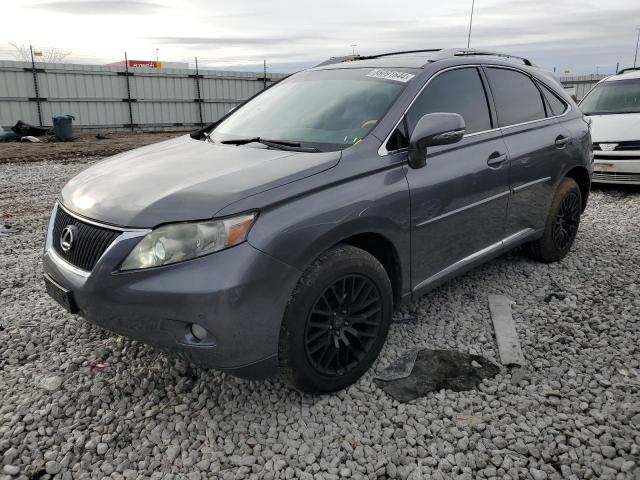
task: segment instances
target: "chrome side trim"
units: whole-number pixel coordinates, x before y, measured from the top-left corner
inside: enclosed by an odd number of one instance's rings
[[[497,194],[489,197],[488,197],[468,205],[459,208],[445,213],[416,224],[416,228],[420,227],[447,217],[461,212],[481,205],[500,198],[510,194],[509,190]]]
[[[552,177],[545,177],[529,182],[528,182],[513,188],[513,192],[517,192],[542,182],[547,182],[545,181],[551,180]]]
[[[476,252],[452,264],[424,280],[412,289],[413,294],[426,286],[439,280],[469,265],[482,258],[501,251],[505,247],[514,244],[524,239],[533,234],[535,230],[527,228],[503,239]]]
[[[526,228],[507,237],[502,240],[503,247],[508,247],[513,244],[515,244],[524,239],[534,234],[535,230],[532,228]]]
[[[450,265],[444,269],[431,276],[424,280],[414,287],[412,291],[414,292],[418,291],[427,285],[433,283],[446,276],[466,266],[483,257],[501,250],[502,246],[502,241],[499,241],[472,254]]]
[[[406,149],[387,151],[386,145],[392,135],[408,111],[412,106],[423,91],[434,78],[443,73],[449,71],[462,68],[480,67],[495,68],[501,68],[516,71],[525,75],[544,85],[548,88],[550,88],[547,84],[534,77],[527,72],[517,68],[499,65],[479,64],[468,64],[451,67],[442,70],[433,75],[422,87],[402,114],[400,118],[382,143],[378,150],[378,156],[385,156],[391,153],[399,152]],[[567,108],[562,114],[558,115],[511,125],[504,127],[498,127],[482,131],[464,135],[465,138],[505,129],[513,128],[525,125],[532,124],[543,121],[551,120],[563,117],[572,111],[572,106],[567,103]]]

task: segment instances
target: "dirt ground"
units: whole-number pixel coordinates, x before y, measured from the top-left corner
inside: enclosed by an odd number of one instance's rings
[[[97,132],[80,133],[75,140],[70,142],[46,141],[45,137],[41,137],[42,143],[18,142],[0,143],[0,163],[25,162],[52,160],[58,161],[99,156],[108,156],[185,134],[183,131],[176,131],[145,133],[141,132]],[[108,139],[97,139],[98,133]]]

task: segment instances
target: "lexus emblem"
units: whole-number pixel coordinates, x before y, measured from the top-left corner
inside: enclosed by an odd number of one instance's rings
[[[66,253],[66,252],[70,251],[73,246],[75,238],[76,231],[77,231],[76,227],[72,225],[67,225],[62,231],[60,238],[60,244],[62,251]]]

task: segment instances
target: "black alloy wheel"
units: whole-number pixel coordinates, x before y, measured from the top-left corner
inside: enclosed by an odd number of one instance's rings
[[[387,335],[393,311],[393,289],[387,272],[381,263],[370,253],[354,246],[339,243],[321,254],[303,273],[291,295],[281,323],[278,351],[278,365],[280,376],[287,384],[305,393],[326,393],[339,390],[352,384],[362,377],[375,361],[383,346]]]
[[[353,370],[371,350],[381,327],[382,304],[380,292],[374,283],[364,275],[352,274],[338,279],[325,290],[316,301],[309,315],[305,333],[305,349],[309,362],[319,373],[329,376],[341,376]]]
[[[553,227],[553,240],[558,249],[563,250],[572,243],[577,233],[580,219],[581,209],[581,202],[579,196],[575,191],[570,191],[564,198],[561,203],[560,208]]]

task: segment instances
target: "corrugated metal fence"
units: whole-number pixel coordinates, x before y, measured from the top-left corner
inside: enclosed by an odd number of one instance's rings
[[[560,80],[565,89],[569,90],[570,93],[575,95],[578,101],[582,100],[594,85],[604,78],[605,78],[609,75],[600,75],[593,74],[589,75],[561,77]]]
[[[34,68],[30,62],[0,61],[0,126],[11,127],[19,119],[31,124],[50,126],[52,114],[69,114],[75,117],[74,125],[81,128],[145,128],[192,127],[215,121],[232,108],[272,83],[287,75],[267,72],[266,78],[260,73],[237,72],[206,70],[132,68],[90,65],[37,63]],[[604,75],[561,77],[562,85],[580,100]]]
[[[35,70],[30,62],[0,61],[0,125],[7,127],[14,125],[19,119],[31,124],[50,126],[52,122],[51,117],[56,114],[69,114],[75,117],[74,125],[83,128],[144,128],[191,127],[215,121],[231,109],[272,83],[287,75],[267,72],[266,78],[260,73],[202,70],[176,69],[129,68],[127,73],[124,67],[66,64],[35,63]]]

